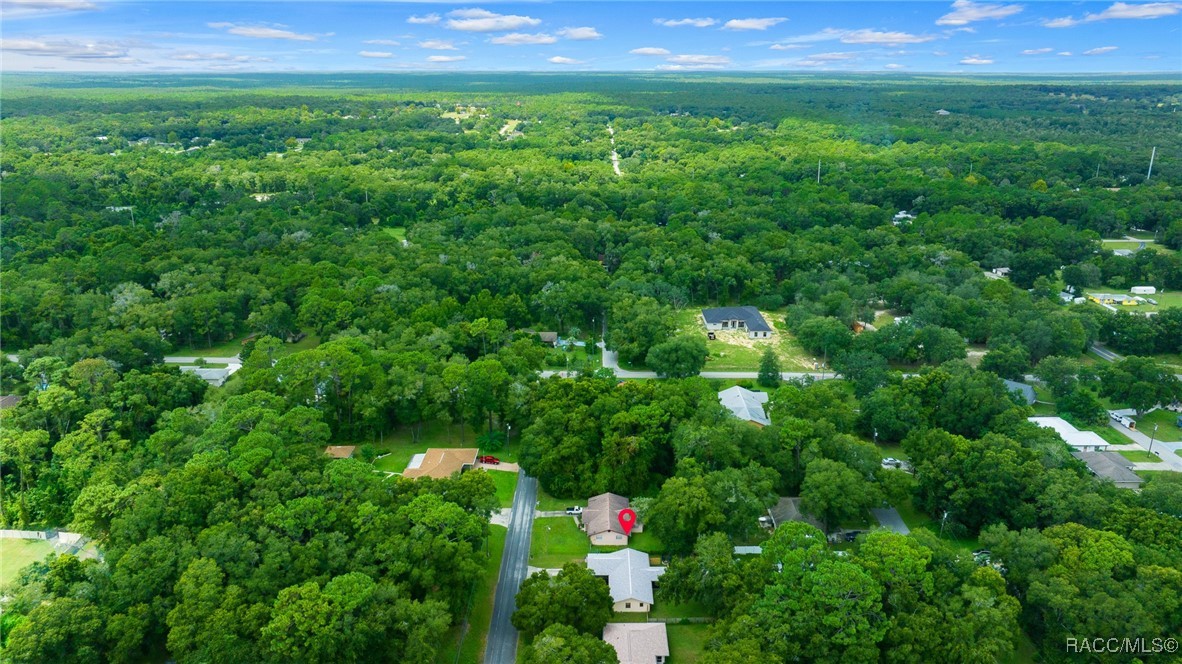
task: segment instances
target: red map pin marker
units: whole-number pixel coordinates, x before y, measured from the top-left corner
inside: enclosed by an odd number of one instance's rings
[[[630,534],[637,521],[637,515],[631,508],[625,508],[619,512],[618,517],[619,522],[626,536]]]

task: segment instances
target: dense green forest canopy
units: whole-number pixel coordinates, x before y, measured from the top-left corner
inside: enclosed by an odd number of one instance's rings
[[[824,661],[984,661],[1007,656],[1022,632],[1050,659],[1062,656],[1062,637],[1135,625],[1146,639],[1182,631],[1182,484],[1154,480],[1140,495],[1095,482],[1054,433],[1036,426],[999,380],[1035,373],[1077,423],[1104,421],[1101,397],[1140,409],[1181,396],[1165,360],[1182,353],[1182,309],[1163,304],[1153,317],[1060,301],[1061,288],[1182,290],[1182,139],[1176,125],[1182,87],[1155,79],[607,75],[237,75],[233,76],[4,76],[0,327],[2,392],[26,397],[0,416],[0,521],[6,527],[72,527],[100,543],[101,562],[65,556],[29,568],[5,594],[5,656],[17,661],[434,661],[445,630],[462,622],[469,590],[480,577],[496,490],[485,472],[417,482],[374,472],[368,445],[356,459],[327,461],[324,444],[365,443],[441,420],[483,432],[481,445],[511,438],[523,468],[560,499],[612,491],[632,496],[649,528],[675,557],[666,593],[707,605],[719,621],[707,648],[712,661],[795,661],[831,627],[845,635],[809,652]],[[732,418],[717,402],[717,385],[701,377],[619,382],[609,370],[575,378],[539,377],[553,355],[532,332],[544,329],[618,350],[624,362],[679,365],[661,375],[693,375],[696,340],[675,336],[678,312],[712,304],[757,306],[807,351],[832,363],[845,380],[786,383],[770,395],[771,426],[759,430]],[[762,509],[794,494],[829,527],[886,500],[944,516],[947,533],[988,543],[1008,572],[976,565],[941,539],[876,534],[840,558],[809,528],[781,530],[758,560],[734,561],[731,542],[753,538]],[[228,342],[241,349],[242,370],[217,389],[160,361]],[[1136,357],[1091,370],[1080,359],[1096,340]],[[537,653],[584,627],[539,617]],[[878,444],[900,444],[914,464],[914,476],[881,467]],[[1117,256],[1102,241],[1135,232],[1155,247]],[[895,322],[856,334],[850,328],[889,311]],[[319,344],[290,345],[303,332]]]

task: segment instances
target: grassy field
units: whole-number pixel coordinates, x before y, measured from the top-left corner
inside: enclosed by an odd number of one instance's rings
[[[1079,430],[1092,431],[1096,433],[1103,439],[1111,445],[1117,445],[1122,446],[1132,444],[1133,441],[1118,431],[1106,425],[1098,426],[1078,426]]]
[[[668,664],[691,664],[697,662],[699,658],[705,649],[711,625],[707,624],[691,624],[689,625],[668,625],[667,630],[670,649],[670,656],[667,660]]]
[[[662,554],[665,550],[664,545],[651,532],[640,532],[632,534],[629,538],[628,548],[630,548],[650,554]],[[621,549],[622,547],[614,547],[596,546],[591,548],[593,552],[609,552]]]
[[[706,610],[705,606],[697,602],[690,602],[675,604],[656,602],[651,613],[651,617],[664,619],[671,618],[711,617],[711,614]]]
[[[586,506],[586,500],[580,500],[554,497],[545,492],[545,490],[539,487],[538,491],[537,508],[540,511],[554,511],[563,510],[570,506]]]
[[[382,231],[391,237],[401,242],[406,240],[406,229],[402,227],[383,227]]]
[[[1147,451],[1138,449],[1139,450],[1120,450],[1119,453],[1131,462],[1159,462],[1162,460],[1154,454]]]
[[[15,579],[20,571],[32,563],[40,561],[47,555],[53,552],[53,546],[44,540],[0,539],[0,586],[6,585]]]
[[[1152,437],[1154,425],[1158,426],[1155,439],[1164,442],[1175,442],[1182,441],[1182,429],[1175,425],[1179,414],[1172,411],[1162,409],[1151,412],[1136,418],[1138,431]]]
[[[716,331],[717,340],[706,340],[708,354],[705,371],[757,371],[764,350],[770,347],[778,354],[783,371],[813,370],[813,359],[783,326],[782,314],[763,312],[765,319],[776,329],[771,339],[759,341],[748,339],[746,331]],[[678,331],[685,334],[705,336],[706,332],[700,318],[701,309],[684,309],[677,312],[676,319]]]
[[[503,508],[511,507],[518,479],[518,473],[514,472],[498,471],[491,470],[482,472],[488,472],[493,479],[496,486],[496,493],[500,506]]]
[[[914,530],[921,528],[925,528],[938,535],[940,531],[940,525],[938,520],[933,519],[916,508],[910,499],[895,506],[909,529]],[[970,553],[980,548],[979,541],[975,538],[955,538],[946,535],[940,538],[956,549],[966,553]]]
[[[545,368],[556,370],[579,370],[594,371],[602,366],[602,356],[597,347],[572,347],[565,351],[556,350],[562,353],[566,360],[566,364],[557,364],[551,360],[551,353],[547,353]]]
[[[462,634],[460,626],[452,627],[444,638],[442,646],[436,658],[437,664],[476,664],[482,660],[488,632],[490,628],[499,569],[508,529],[497,525],[491,525],[486,550],[487,554],[481,579],[475,589],[468,621],[469,627],[466,634]]]
[[[1159,304],[1155,305],[1146,303],[1135,306],[1125,306],[1117,304],[1109,305],[1118,310],[1137,313],[1155,312],[1167,308],[1177,308],[1182,307],[1182,292],[1170,292],[1160,291],[1153,295],[1144,295],[1140,297],[1154,300]],[[1126,288],[1107,287],[1088,289],[1085,293],[1089,295],[1096,293],[1123,294],[1131,295]]]
[[[575,523],[572,517],[550,517],[534,519],[529,564],[535,567],[558,568],[569,562],[574,562],[585,558],[590,549],[590,544],[587,536]]]

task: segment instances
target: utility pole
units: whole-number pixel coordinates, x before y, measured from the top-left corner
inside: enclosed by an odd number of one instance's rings
[[[1146,179],[1148,181],[1152,174],[1152,170],[1156,152],[1156,146],[1154,146],[1151,155],[1151,159]]]
[[[1153,446],[1158,428],[1158,424],[1155,424],[1153,429],[1150,443],[1148,452],[1152,454]]]
[[[820,184],[821,174],[821,161],[819,158],[818,163],[817,172],[817,176],[816,181],[818,185]]]

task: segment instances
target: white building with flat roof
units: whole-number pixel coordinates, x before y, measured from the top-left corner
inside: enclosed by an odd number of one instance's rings
[[[1060,417],[1042,416],[1028,418],[1029,421],[1043,427],[1054,429],[1068,445],[1077,451],[1088,452],[1103,451],[1107,449],[1109,444],[1095,432],[1089,431],[1081,431]]]

